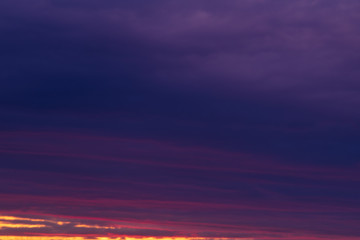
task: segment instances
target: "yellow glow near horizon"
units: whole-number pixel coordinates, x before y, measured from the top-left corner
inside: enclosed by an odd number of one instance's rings
[[[34,236],[0,236],[0,240],[89,240],[89,238],[87,237],[72,237],[52,236],[38,236],[40,237]],[[186,237],[172,237],[174,238],[166,237],[162,238],[150,237],[94,237],[93,240],[208,240],[209,238]],[[241,240],[255,240],[252,238],[241,238]],[[225,240],[225,238],[218,238],[218,240]],[[215,238],[210,238],[213,239]]]
[[[209,240],[209,238],[201,237],[163,237],[129,236],[114,235],[112,234],[104,236],[93,234],[88,235],[84,234],[76,234],[58,233],[55,235],[43,233],[45,234],[34,233],[32,235],[30,229],[41,228],[47,228],[51,229],[55,225],[45,225],[49,223],[54,223],[60,226],[66,224],[75,224],[71,226],[77,228],[102,229],[119,229],[122,227],[115,225],[105,226],[88,224],[74,223],[57,219],[41,219],[22,217],[8,216],[4,216],[0,215],[0,229],[17,229],[15,228],[29,229],[22,235],[20,232],[19,236],[0,235],[0,240],[90,240],[88,239],[97,240]],[[213,240],[231,240],[226,238],[210,238]],[[252,238],[238,238],[238,240],[255,240]],[[19,222],[20,221],[27,221],[27,223]],[[28,235],[30,236],[23,236]]]
[[[83,237],[56,237],[48,236],[50,237],[38,236],[40,237],[34,236],[0,236],[0,239],[3,240],[84,240],[87,238]],[[96,238],[93,240],[100,240],[100,238]],[[110,240],[110,238],[109,238],[105,240]],[[118,239],[114,239],[112,240],[116,240]]]

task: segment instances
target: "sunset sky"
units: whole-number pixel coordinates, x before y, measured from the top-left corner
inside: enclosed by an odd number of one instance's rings
[[[0,240],[318,240],[360,240],[360,1],[355,0],[0,0]]]

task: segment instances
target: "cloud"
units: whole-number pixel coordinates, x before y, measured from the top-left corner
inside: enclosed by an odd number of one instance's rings
[[[357,215],[359,210],[358,175],[360,154],[358,150],[358,98],[359,3],[354,0],[343,2],[333,0],[273,1],[266,0],[222,1],[209,0],[189,1],[156,0],[150,1],[37,0],[32,2],[3,0],[0,4],[0,43],[4,49],[0,58],[2,66],[0,96],[0,146],[1,162],[0,211],[21,214],[32,212],[35,216],[50,216],[70,224],[61,225],[48,221],[37,234],[87,234],[94,238],[100,234],[173,236],[179,233],[188,236],[244,238],[276,239],[337,238],[359,235]],[[19,229],[7,227],[7,234],[24,233],[27,228]],[[107,228],[117,221],[128,224],[120,229]],[[24,216],[16,221],[20,224],[36,224]],[[17,224],[9,218],[4,224]]]
[[[9,92],[3,98],[8,105],[23,107],[31,105],[35,108],[86,109],[91,102],[91,109],[115,109],[127,107],[122,102],[135,106],[143,98],[156,100],[142,94],[144,85],[153,90],[166,86],[174,91],[174,87],[196,88],[218,94],[245,95],[249,98],[256,96],[264,101],[276,98],[285,99],[295,104],[300,103],[312,108],[317,105],[317,111],[327,107],[334,111],[339,111],[337,104],[359,104],[353,87],[358,73],[354,67],[357,60],[353,53],[360,36],[357,26],[358,19],[356,9],[360,6],[354,1],[340,3],[333,1],[309,1],[298,3],[282,1],[275,4],[268,1],[230,1],[226,4],[215,1],[184,2],[164,1],[137,4],[121,3],[109,1],[103,4],[79,1],[73,2],[39,1],[35,4],[14,5],[7,1],[2,3],[3,9],[12,13],[4,15],[14,24],[2,26],[9,32],[2,41],[8,45],[10,58],[3,62],[9,66],[5,92]],[[21,69],[23,73],[10,73],[15,61]],[[20,42],[27,42],[21,51],[14,52]],[[21,35],[21,39],[15,37],[11,26],[18,26],[16,33]],[[15,86],[20,80],[28,88],[20,88]]]
[[[201,147],[176,145],[149,139],[131,139],[84,134],[45,132],[23,132],[2,132],[0,139],[4,159],[0,178],[2,182],[0,202],[3,210],[10,214],[19,213],[24,214],[33,212],[34,216],[50,214],[54,217],[61,219],[54,221],[66,223],[55,227],[67,233],[72,231],[64,229],[68,218],[74,219],[72,227],[77,231],[128,234],[152,235],[207,232],[209,236],[229,235],[231,237],[250,236],[259,230],[272,233],[280,231],[309,231],[319,234],[356,234],[353,227],[358,222],[352,218],[358,213],[356,189],[357,185],[356,169],[324,167],[307,167],[303,165],[283,164],[274,159],[261,156]],[[119,230],[114,229],[109,225],[100,222],[122,222],[123,227]],[[327,229],[329,224],[335,227],[331,230]]]
[[[32,220],[31,218],[27,218],[10,216],[0,216],[7,219],[7,223],[1,222],[0,234],[3,239],[13,239],[17,240],[28,239],[59,239],[94,239],[139,239],[150,240],[161,239],[165,240],[169,239],[182,240],[233,240],[266,239],[287,239],[289,236],[293,239],[309,239],[316,240],[325,239],[320,235],[317,237],[312,237],[305,235],[295,235],[279,233],[274,233],[258,231],[252,231],[248,233],[243,233],[229,234],[229,237],[217,237],[216,232],[207,232],[201,233],[199,237],[193,237],[182,235],[183,233],[172,231],[158,230],[132,227],[130,228],[122,226],[115,222],[105,221],[97,221],[84,218],[82,219],[76,219],[56,217],[46,218]],[[44,225],[35,227],[33,221],[41,221]],[[22,227],[18,222],[23,222]],[[344,239],[354,239],[345,237]],[[329,239],[334,239],[330,237]]]

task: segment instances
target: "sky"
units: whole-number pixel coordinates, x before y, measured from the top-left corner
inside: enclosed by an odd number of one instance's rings
[[[0,240],[9,240],[283,240],[360,240],[360,235],[360,139],[360,2],[356,0],[225,0],[30,0],[0,0],[0,11]]]

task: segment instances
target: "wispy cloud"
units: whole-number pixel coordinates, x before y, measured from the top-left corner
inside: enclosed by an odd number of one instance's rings
[[[181,0],[124,1],[62,0],[1,0],[0,5],[1,84],[0,92],[0,231],[4,238],[85,238],[157,237],[227,239],[350,239],[359,236],[359,136],[360,105],[359,80],[360,3],[356,0],[339,1],[333,0],[272,1],[268,0]]]

